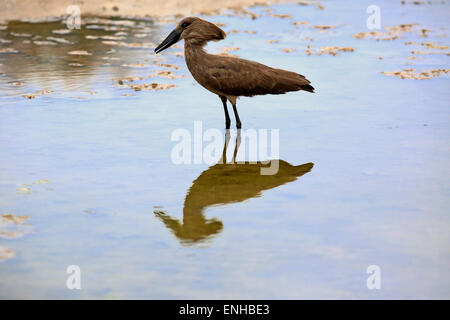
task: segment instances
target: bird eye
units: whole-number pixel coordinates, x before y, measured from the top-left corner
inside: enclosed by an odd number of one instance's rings
[[[184,22],[181,26],[183,27],[181,28],[185,28],[190,24],[188,22]]]

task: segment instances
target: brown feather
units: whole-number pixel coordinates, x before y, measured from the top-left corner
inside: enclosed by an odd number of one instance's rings
[[[290,91],[297,91],[302,90],[314,93],[314,88],[304,76],[290,71],[273,68],[253,61],[232,57],[208,54],[203,48],[208,41],[216,41],[224,39],[226,35],[224,31],[212,23],[195,17],[189,17],[182,20],[160,45],[155,48],[156,53],[166,49],[181,39],[185,39],[185,58],[188,68],[196,81],[208,90],[218,95],[222,99],[226,120],[226,129],[230,128],[230,120],[226,104],[227,99],[231,102],[235,116],[237,129],[241,128],[241,124],[236,107],[236,99],[240,96],[250,96],[272,94],[283,94]]]
[[[213,55],[208,55],[207,61],[208,65],[208,71],[205,76],[211,82],[215,83],[218,90],[226,95],[243,96],[249,96],[271,94],[282,94],[291,91],[305,90],[313,92],[314,88],[309,85],[310,81],[302,75],[293,72],[280,69],[275,69],[256,62],[238,58]]]
[[[207,21],[194,17],[187,17],[180,22],[176,29],[180,31],[180,38],[185,39],[185,53],[186,63],[193,77],[203,86],[207,89],[221,96],[226,96],[233,104],[238,96],[250,96],[270,94],[282,94],[291,91],[297,91],[302,90],[310,92],[314,92],[314,88],[310,85],[310,81],[303,76],[294,72],[273,68],[253,61],[232,57],[208,54],[203,48],[208,41],[217,41],[225,38],[226,35],[224,31],[215,25]]]
[[[186,63],[193,77],[203,86],[210,91],[217,94],[221,97],[225,96],[234,104],[238,96],[250,96],[270,94],[282,94],[291,91],[297,91],[302,90],[310,92],[314,92],[314,88],[310,85],[310,81],[302,75],[289,71],[270,67],[253,61],[232,57],[208,54],[203,48],[208,41],[216,41],[224,39],[226,35],[224,31],[212,23],[195,17],[187,17],[180,22],[174,32],[180,34],[179,39],[185,39],[185,53]]]
[[[310,85],[310,81],[303,76],[294,72],[279,69],[275,69],[253,61],[238,58],[207,54],[204,50],[199,50],[186,43],[185,52],[187,65],[193,76],[200,84],[209,90],[219,95],[244,96],[250,96],[270,94],[282,94],[291,91],[306,90],[304,91],[314,92],[314,88]]]

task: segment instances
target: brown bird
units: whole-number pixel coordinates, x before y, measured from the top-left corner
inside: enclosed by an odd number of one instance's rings
[[[237,128],[241,128],[241,123],[236,106],[236,99],[240,96],[246,96],[251,97],[256,95],[275,94],[283,94],[290,91],[304,90],[313,93],[314,89],[303,75],[293,72],[269,67],[253,61],[232,57],[209,54],[203,49],[208,41],[216,41],[224,39],[226,35],[224,31],[212,23],[195,17],[188,17],[183,19],[161,44],[156,47],[155,54],[162,51],[184,38],[185,59],[189,70],[196,81],[208,90],[218,95],[223,103],[227,129],[230,129],[230,119],[227,107],[227,99],[232,104]]]

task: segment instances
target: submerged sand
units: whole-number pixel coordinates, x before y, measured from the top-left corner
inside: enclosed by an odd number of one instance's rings
[[[75,5],[80,6],[81,15],[151,17],[158,18],[170,16],[186,16],[196,14],[217,14],[226,10],[240,10],[247,7],[258,5],[267,5],[277,3],[290,2],[286,0],[186,0],[96,0],[83,1],[64,0],[2,0],[0,3],[0,21],[25,19],[40,20],[52,17],[58,17],[67,15],[68,6]]]

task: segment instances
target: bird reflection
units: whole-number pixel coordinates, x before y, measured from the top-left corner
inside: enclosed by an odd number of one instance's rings
[[[187,193],[184,203],[182,224],[178,219],[171,217],[162,210],[155,210],[154,213],[179,240],[183,244],[194,244],[205,240],[221,232],[224,224],[216,218],[207,219],[204,215],[205,209],[212,206],[241,202],[251,198],[260,196],[263,190],[268,190],[293,181],[310,171],[314,164],[310,163],[294,166],[282,160],[270,160],[279,162],[279,168],[277,173],[272,175],[261,175],[261,168],[268,167],[272,164],[258,162],[248,163],[239,162],[235,161],[241,138],[239,129],[237,131],[236,144],[231,163],[227,163],[226,154],[228,143],[231,138],[227,129],[221,161],[206,170],[195,180]]]

